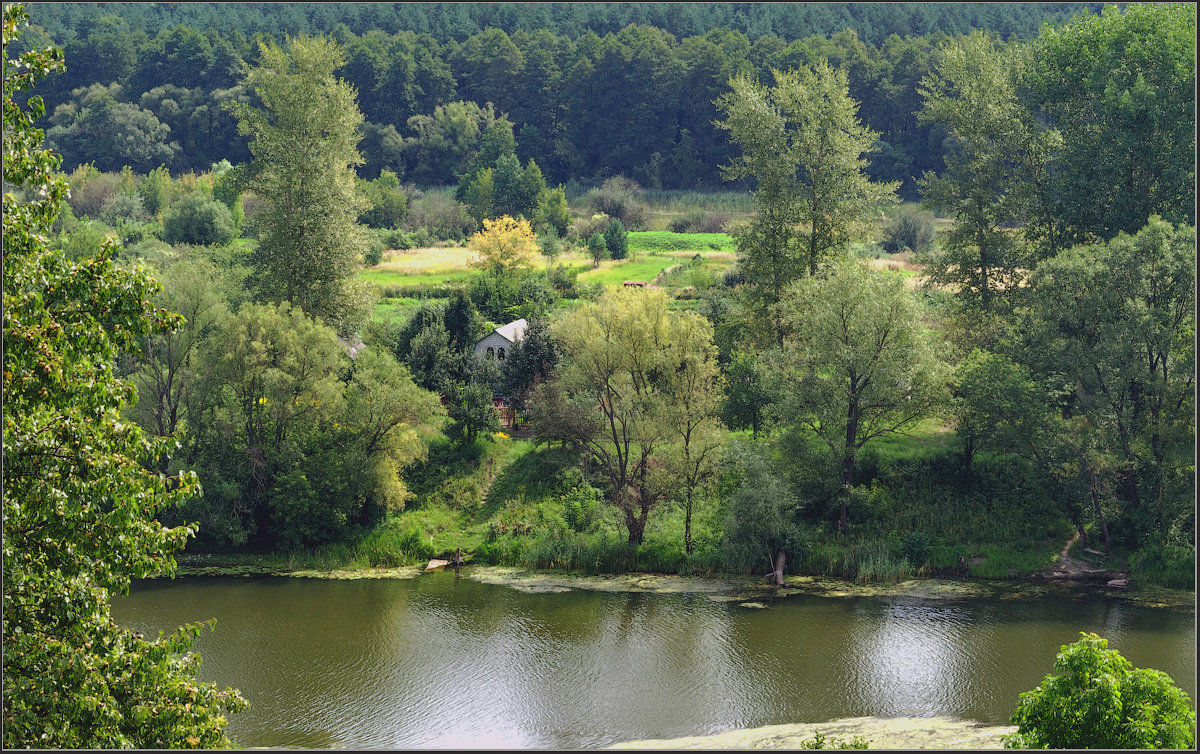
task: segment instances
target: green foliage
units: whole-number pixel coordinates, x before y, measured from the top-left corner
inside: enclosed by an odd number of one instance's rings
[[[457,382],[450,385],[445,396],[448,414],[452,423],[446,432],[450,437],[464,443],[473,443],[482,435],[490,439],[490,434],[499,430],[498,415],[492,403],[492,390],[489,385],[476,382]]]
[[[560,237],[566,235],[570,222],[569,208],[562,185],[552,189],[546,188],[538,194],[536,207],[533,214],[532,221],[533,227],[539,236],[545,236],[551,230]]]
[[[424,192],[410,203],[407,223],[407,227],[423,232],[434,239],[462,241],[478,228],[478,223],[468,212],[467,206],[454,199],[452,195],[435,192]],[[416,245],[428,245],[423,243]]]
[[[358,187],[370,206],[359,215],[359,220],[369,227],[397,229],[402,226],[407,216],[408,201],[407,196],[401,187],[397,174],[390,170],[384,169],[378,178],[370,181],[358,181]]]
[[[5,5],[3,17],[4,78],[3,129],[4,344],[3,609],[3,743],[5,748],[228,748],[225,713],[244,709],[247,703],[234,691],[195,680],[200,659],[189,651],[200,629],[193,624],[151,641],[117,626],[110,616],[109,594],[126,592],[133,579],[174,571],[173,555],[195,530],[188,527],[165,528],[155,519],[159,513],[197,490],[195,475],[184,473],[168,478],[141,465],[167,449],[121,418],[120,411],[133,400],[133,387],[113,374],[117,352],[134,346],[138,336],[170,331],[179,319],[154,308],[151,300],[158,286],[141,271],[118,270],[111,262],[116,249],[110,242],[74,263],[44,244],[68,189],[56,172],[60,160],[42,147],[42,132],[32,125],[45,109],[37,95],[22,109],[13,98],[63,63],[56,48],[8,58],[27,16],[23,6]]]
[[[124,98],[121,85],[115,82],[106,85],[98,83],[71,93],[78,102],[78,107],[56,108],[46,135],[48,143],[63,155],[68,164],[75,165],[98,160],[102,170],[117,171],[126,164],[141,172],[171,161],[180,149],[179,143],[171,139],[171,129],[151,112]]]
[[[59,239],[59,245],[67,259],[74,260],[79,260],[95,254],[104,242],[110,238],[111,234],[103,223],[84,220],[76,225],[72,231]]]
[[[877,134],[858,120],[858,105],[849,95],[846,73],[821,60],[815,65],[788,71],[772,70],[776,85],[767,88],[744,74],[730,80],[731,91],[721,96],[718,105],[726,118],[715,125],[729,132],[743,154],[722,170],[728,179],[754,178],[758,214],[738,239],[739,265],[747,280],[754,310],[767,341],[781,342],[783,335],[780,306],[785,287],[804,274],[816,275],[820,263],[845,251],[853,238],[879,208],[895,201],[897,183],[875,183],[867,176],[865,155],[872,150]]]
[[[236,234],[236,228],[231,213],[224,203],[197,192],[175,202],[165,214],[163,220],[163,240],[172,244],[208,245],[223,246],[232,241]]]
[[[1105,749],[1191,749],[1194,745],[1195,712],[1187,695],[1165,674],[1158,670],[1136,668],[1117,651],[1108,649],[1108,641],[1093,633],[1081,632],[1079,641],[1062,646],[1053,666],[1058,675],[1047,675],[1036,689],[1023,693],[1011,720],[1019,726],[1017,732],[1005,740],[1006,748]]]
[[[160,166],[149,172],[141,182],[138,188],[139,193],[142,198],[146,211],[152,216],[157,216],[165,210],[168,204],[171,181],[169,171],[164,167]]]
[[[778,419],[819,437],[832,459],[840,466],[843,490],[839,526],[846,527],[849,488],[856,484],[855,469],[859,450],[876,438],[903,430],[943,406],[947,368],[938,356],[935,336],[921,327],[919,303],[898,278],[870,269],[852,260],[838,260],[817,275],[799,280],[782,300],[790,313],[782,357],[771,367],[784,398],[774,409]]]
[[[1195,107],[1196,13],[1193,5],[1183,3],[1133,4],[1126,7],[1106,6],[1100,14],[1083,14],[1063,26],[1044,28],[1035,44],[1030,81],[1030,100],[1062,131],[1063,147],[1050,183],[1058,202],[1055,212],[1080,242],[1092,236],[1110,240],[1120,232],[1135,234],[1155,214],[1174,224],[1195,222]]]
[[[1024,337],[1022,359],[1036,372],[1052,376],[1058,384],[1075,388],[1067,408],[1076,425],[1063,430],[1066,442],[1076,448],[1065,454],[1077,464],[1083,462],[1082,479],[1102,498],[1099,482],[1110,480],[1124,513],[1141,522],[1139,536],[1152,518],[1160,520],[1159,530],[1195,531],[1194,480],[1174,486],[1172,479],[1192,476],[1194,397],[1195,229],[1155,218],[1134,236],[1122,234],[1107,243],[1069,249],[1042,263],[1031,275],[1029,287],[1030,305],[1019,325]]]
[[[620,219],[614,218],[602,234],[610,259],[617,260],[625,259],[628,253],[628,235]]]
[[[725,370],[725,402],[722,408],[723,421],[732,429],[750,429],[756,438],[764,422],[767,408],[772,401],[772,395],[759,368],[759,359],[750,354],[739,350],[733,354]]]
[[[355,334],[369,315],[369,303],[361,301],[350,282],[365,245],[365,235],[356,221],[365,204],[356,190],[353,167],[363,161],[356,147],[359,138],[357,129],[362,120],[353,88],[333,76],[344,63],[344,53],[336,43],[321,38],[290,39],[286,51],[273,44],[260,44],[258,64],[247,72],[243,83],[257,93],[265,110],[232,100],[227,107],[237,116],[239,133],[252,137],[251,151],[256,157],[246,187],[261,197],[265,205],[253,217],[261,239],[253,255],[255,274],[252,281],[260,296],[271,301],[287,301],[333,325],[343,336]]]
[[[942,240],[942,252],[930,260],[929,273],[931,281],[956,288],[959,301],[974,311],[1010,311],[1023,274],[1039,256],[1053,253],[1058,243],[1046,216],[1048,159],[1061,140],[1056,131],[1038,129],[1035,116],[1019,96],[1028,74],[1028,50],[1017,43],[1002,45],[983,33],[977,32],[946,44],[937,70],[920,83],[925,106],[918,116],[924,122],[943,123],[953,136],[955,148],[945,153],[946,168],[940,176],[928,171],[921,180],[925,204],[952,213],[957,220]],[[1023,232],[1013,230],[1014,225],[1025,225]]]
[[[756,570],[763,573],[773,570],[781,553],[794,561],[802,554],[806,543],[805,531],[797,524],[795,513],[797,503],[796,494],[784,481],[774,474],[761,457],[751,451],[744,449],[737,457],[743,479],[729,500],[725,528],[725,562],[728,567],[745,572]]]
[[[735,251],[737,247],[733,238],[725,233],[681,233],[665,231],[639,231],[630,233],[628,237],[630,252],[665,253],[679,251],[694,251],[698,252],[713,251]]]
[[[593,267],[598,266],[600,261],[609,258],[609,253],[604,236],[598,232],[594,232],[587,240],[587,248],[593,262]]]
[[[1196,556],[1195,547],[1190,544],[1176,544],[1164,541],[1162,537],[1153,537],[1131,557],[1131,571],[1134,578],[1142,583],[1162,586],[1170,588],[1191,590],[1195,588]]]
[[[893,213],[883,231],[882,248],[889,253],[897,253],[907,251],[915,252],[919,254],[930,251],[933,247],[935,234],[932,217],[929,213],[917,211],[908,205],[905,205]]]
[[[812,738],[801,742],[801,749],[869,749],[869,740],[859,735],[847,740],[827,737],[817,730]]]
[[[155,348],[143,373],[149,378],[163,373],[183,390],[185,449],[210,491],[184,505],[177,515],[199,521],[206,543],[221,547],[252,545],[267,549],[310,547],[345,538],[378,522],[386,511],[403,509],[408,496],[398,472],[425,452],[421,436],[439,423],[442,411],[435,397],[419,388],[388,352],[365,348],[351,362],[333,330],[285,303],[277,305],[243,304],[235,314],[220,319],[197,347],[194,364],[174,364],[166,347]],[[154,415],[160,392],[148,389],[146,414]]]
[[[646,206],[640,197],[640,187],[634,182],[622,176],[618,176],[607,180],[600,186],[589,191],[584,200],[593,212],[604,214],[621,221],[625,228],[637,230],[645,225]]]

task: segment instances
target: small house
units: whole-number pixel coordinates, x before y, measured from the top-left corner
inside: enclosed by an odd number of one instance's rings
[[[642,288],[646,287],[647,285],[646,281],[638,280],[627,280],[622,283],[625,288],[631,288],[635,287]]]
[[[521,340],[527,326],[527,321],[522,318],[498,328],[479,340],[474,347],[474,355],[478,358],[501,361],[505,360],[512,346]]]

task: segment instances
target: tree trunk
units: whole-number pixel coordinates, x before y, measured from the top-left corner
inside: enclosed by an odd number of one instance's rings
[[[690,485],[687,491],[685,518],[685,550],[688,555],[692,554],[693,549],[691,529],[691,523],[693,508],[693,494]]]
[[[785,584],[784,577],[784,570],[786,563],[786,554],[781,548],[776,554],[774,564],[774,584],[781,587]]]
[[[845,533],[848,526],[848,501],[851,488],[854,482],[855,460],[855,443],[857,432],[858,417],[857,412],[857,399],[852,396],[848,411],[848,418],[843,455],[843,492],[839,520],[839,532]],[[852,376],[852,381],[857,379]]]
[[[1091,472],[1089,476],[1089,483],[1091,498],[1095,514],[1100,522],[1104,541],[1104,546],[1105,554],[1108,558],[1112,556],[1109,530],[1099,502],[1098,483],[1095,473]]]

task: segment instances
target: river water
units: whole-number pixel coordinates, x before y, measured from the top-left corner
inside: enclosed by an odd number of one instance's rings
[[[1138,607],[1099,595],[1083,599],[925,601],[909,598],[828,598],[796,596],[776,601],[769,609],[752,609],[691,595],[577,591],[535,595],[447,573],[425,574],[414,580],[348,580],[206,578],[143,582],[112,603],[118,624],[150,635],[216,617],[216,630],[203,632],[195,648],[202,657],[201,679],[235,687],[252,703],[249,711],[231,716],[228,734],[241,747],[366,748],[592,748],[627,740],[702,735],[731,729],[862,716],[950,716],[1006,725],[1020,692],[1034,688],[1050,670],[1057,650],[1084,631],[1096,631],[1137,666],[1162,669],[1196,699],[1195,615]]]

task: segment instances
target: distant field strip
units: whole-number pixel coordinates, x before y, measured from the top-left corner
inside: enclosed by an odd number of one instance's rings
[[[702,253],[715,251],[726,252],[736,252],[736,245],[732,237],[724,233],[678,233],[667,231],[642,231],[628,233],[629,252],[668,252],[689,251]]]

